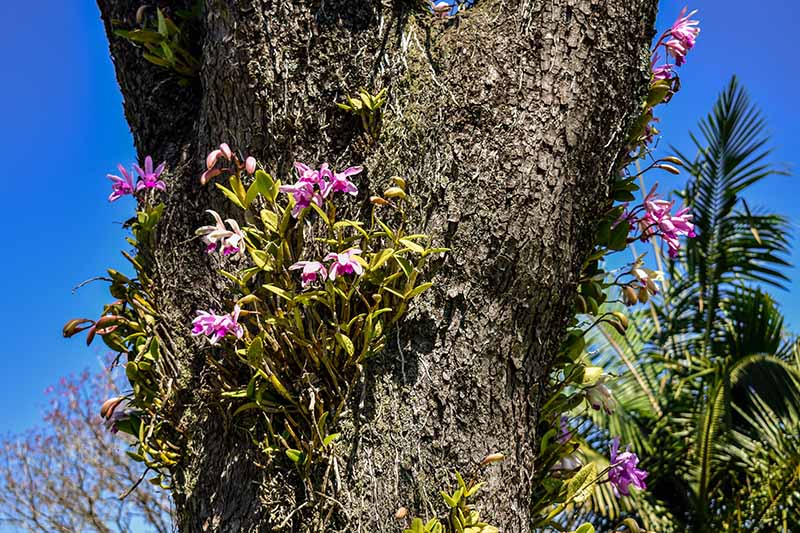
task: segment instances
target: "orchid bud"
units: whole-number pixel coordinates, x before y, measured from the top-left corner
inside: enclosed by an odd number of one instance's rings
[[[680,171],[676,168],[670,165],[662,164],[657,164],[653,167],[658,168],[664,170],[670,173],[675,175],[679,175]]]
[[[100,412],[101,417],[106,419],[110,417],[113,413],[116,408],[123,399],[122,397],[114,397],[108,399],[103,403],[101,407]]]
[[[103,328],[107,328],[110,326],[119,325],[117,324],[123,317],[116,315],[107,315],[100,318],[96,323],[96,327],[101,329]]]
[[[479,464],[480,467],[483,467],[495,462],[504,461],[504,455],[498,452],[498,453],[489,454],[483,458]]]
[[[397,197],[402,199],[406,197],[406,193],[399,187],[391,187],[385,191],[384,191],[383,195],[388,198],[393,198]]]
[[[396,186],[404,190],[406,190],[405,189],[407,185],[406,181],[403,177],[395,176],[391,178],[391,180]]]
[[[245,165],[245,169],[247,173],[251,175],[255,172],[256,168],[256,160],[254,157],[250,156],[246,158]]]
[[[228,144],[226,143],[221,143],[219,148],[225,157],[229,160],[233,159],[233,154]]]
[[[206,160],[207,169],[213,169],[216,164],[218,159],[222,152],[218,149],[217,149],[210,152],[207,157]]]
[[[391,205],[391,202],[381,197],[377,196],[371,196],[370,198],[370,202],[375,205],[385,206],[387,205]]]
[[[630,286],[623,286],[622,292],[623,300],[626,306],[631,306],[637,303],[638,300],[636,291]]]
[[[638,298],[640,303],[646,303],[649,299],[650,294],[649,293],[646,287],[641,287],[639,290],[638,294]]]
[[[145,4],[140,6],[137,10],[135,15],[135,19],[136,23],[140,25],[143,23],[144,19],[144,15],[146,10],[148,6]]]
[[[661,159],[661,161],[665,161],[682,167],[684,166],[684,162],[680,158],[673,156],[669,156]]]
[[[628,325],[628,319],[626,315],[618,311],[613,311],[612,314],[619,322],[621,326],[625,329],[627,329]]]
[[[202,185],[206,185],[212,178],[222,173],[221,169],[213,168],[204,172],[201,176],[200,181]]]
[[[86,318],[79,319],[73,319],[67,322],[63,328],[62,332],[64,337],[69,338],[82,331],[91,327],[94,323],[94,321]],[[91,324],[84,327],[81,327],[85,324]]]

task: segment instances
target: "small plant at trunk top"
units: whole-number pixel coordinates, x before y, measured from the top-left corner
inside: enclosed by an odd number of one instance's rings
[[[379,137],[382,123],[382,113],[381,109],[385,104],[387,100],[387,91],[385,88],[380,90],[377,94],[372,95],[365,89],[360,89],[358,97],[354,98],[349,96],[345,97],[347,103],[336,103],[338,107],[355,115],[360,117],[363,129],[373,142],[377,142]]]
[[[113,30],[116,35],[144,48],[142,57],[149,62],[173,71],[181,77],[180,84],[185,85],[189,84],[189,79],[196,77],[202,63],[187,48],[186,39],[180,27],[159,8],[155,9],[155,19],[154,24],[147,15],[148,8],[144,4],[136,11],[136,21],[140,28],[129,30]],[[183,24],[199,17],[201,7],[197,5],[193,11],[182,11],[177,13]]]

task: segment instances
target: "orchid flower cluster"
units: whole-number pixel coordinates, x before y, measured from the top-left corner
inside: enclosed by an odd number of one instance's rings
[[[197,316],[192,322],[192,336],[203,335],[208,337],[212,345],[229,335],[241,340],[243,333],[243,328],[238,322],[239,315],[241,310],[239,306],[235,305],[232,313],[220,315],[212,311],[209,312],[197,310]]]
[[[362,172],[362,167],[350,167],[340,173],[335,173],[329,168],[327,163],[323,163],[319,170],[315,170],[300,162],[296,162],[295,167],[299,175],[298,181],[294,184],[280,186],[280,192],[290,194],[295,203],[291,216],[297,218],[301,212],[313,203],[320,208],[325,200],[332,194],[337,192],[349,194],[355,197],[358,193],[358,189],[349,178]]]
[[[695,227],[692,221],[693,216],[685,206],[673,214],[674,201],[662,200],[656,192],[657,184],[655,184],[645,198],[642,204],[631,210],[623,213],[622,220],[626,221],[632,230],[638,227],[641,231],[639,238],[643,243],[657,236],[667,244],[669,257],[676,258],[681,248],[680,237],[684,236],[690,238],[696,237]],[[639,270],[640,276],[643,271]]]
[[[148,155],[145,159],[145,165],[143,170],[138,164],[133,164],[133,170],[129,171],[121,164],[118,165],[120,176],[109,174],[107,176],[112,182],[112,192],[108,198],[109,202],[113,202],[126,195],[133,195],[147,189],[155,189],[161,191],[166,191],[166,185],[160,178],[165,166],[165,162],[161,162],[154,170],[152,157]],[[133,174],[134,170],[138,176],[138,181],[134,182]]]
[[[649,146],[657,132],[653,110],[655,106],[668,102],[679,86],[676,68],[686,63],[686,54],[694,47],[700,30],[698,21],[692,19],[696,12],[684,9],[674,24],[660,36],[653,48],[652,76],[648,96],[642,103],[640,116],[630,130],[627,143],[620,155],[617,178],[613,181],[607,206],[598,223],[593,251],[584,263],[575,298],[576,314],[572,320],[551,377],[552,395],[542,409],[542,450],[537,460],[536,488],[532,509],[537,527],[549,527],[572,505],[577,505],[589,498],[597,484],[609,483],[618,497],[630,495],[631,487],[646,490],[647,471],[639,466],[639,458],[628,446],[622,449],[618,437],[611,435],[608,465],[601,470],[595,462],[587,460],[585,434],[606,435],[604,431],[597,432],[592,422],[592,410],[611,416],[618,407],[611,385],[614,376],[591,363],[593,353],[587,353],[586,333],[596,327],[609,339],[625,335],[629,323],[623,307],[646,303],[660,291],[663,273],[645,267],[644,253],[611,274],[604,269],[606,255],[626,250],[638,240],[664,243],[670,258],[680,257],[682,239],[696,237],[696,228],[688,208],[676,208],[675,202],[660,198],[655,185],[646,195],[637,182],[645,172],[658,169],[677,175],[683,163],[673,156],[656,159],[643,170],[631,171],[630,166],[651,154]],[[674,63],[658,64],[660,47]],[[638,191],[643,195],[641,202],[630,208]],[[656,245],[654,249],[660,262],[662,248]]]
[[[365,169],[353,165],[338,173],[326,162],[317,167],[298,162],[294,164],[295,181],[286,185],[257,167],[255,160],[243,163],[225,142],[208,155],[201,183],[227,173],[229,186],[214,183],[240,213],[228,218],[208,210],[216,223],[196,229],[206,254],[221,250],[221,260],[236,264],[220,272],[230,282],[231,311],[198,310],[191,324],[191,334],[208,339],[215,365],[226,370],[219,374],[221,397],[235,404],[235,413],[265,422],[252,425],[255,439],[267,454],[282,453],[293,463],[306,466],[327,456],[322,452],[334,442],[337,434],[332,431],[367,360],[380,352],[391,327],[406,314],[410,302],[433,284],[422,281],[427,260],[446,251],[432,246],[429,236],[406,233],[404,204],[408,201],[406,180],[395,176],[386,190],[369,198],[373,212],[366,221],[342,218],[339,213],[359,211],[353,203],[360,190],[354,181]]]
[[[655,123],[659,120],[653,116],[653,107],[659,104],[668,102],[680,87],[680,81],[675,69],[686,63],[686,57],[688,53],[695,45],[698,36],[700,32],[699,21],[690,18],[696,14],[697,10],[687,13],[688,8],[684,7],[673,25],[661,35],[651,51],[651,64],[652,74],[651,91],[646,103],[645,122],[639,125],[644,131],[642,141],[646,144],[650,144],[658,133]],[[658,50],[663,47],[665,51],[664,58],[664,63],[660,63],[662,57]],[[674,63],[669,62],[670,57],[674,59]]]

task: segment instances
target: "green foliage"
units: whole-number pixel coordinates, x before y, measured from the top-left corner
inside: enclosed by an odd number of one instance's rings
[[[216,185],[241,210],[247,223],[242,225],[250,265],[236,272],[221,272],[233,285],[245,329],[243,340],[216,362],[222,397],[231,403],[235,415],[253,420],[253,437],[269,454],[280,448],[297,468],[308,469],[318,455],[330,447],[338,435],[333,431],[368,360],[383,349],[388,331],[406,314],[410,302],[433,284],[422,279],[428,259],[446,250],[432,247],[429,236],[408,233],[405,220],[405,182],[398,177],[386,192],[392,196],[373,203],[369,223],[340,217],[333,201],[301,211],[297,219],[293,218],[294,199],[279,194],[280,182],[259,169],[252,183],[245,188],[238,173],[230,177],[230,187]],[[297,272],[288,268],[300,260],[321,260],[327,252],[343,252],[357,248],[364,252],[354,256],[364,270],[363,276],[342,276],[302,289]]]
[[[780,311],[770,296],[757,284],[780,286],[786,277],[781,268],[789,251],[786,218],[775,214],[754,214],[743,198],[749,187],[769,176],[782,173],[768,162],[763,120],[734,79],[700,127],[704,140],[694,138],[699,150],[697,160],[687,167],[693,176],[681,196],[691,206],[699,236],[687,243],[686,254],[668,262],[663,292],[648,301],[648,307],[635,312],[626,336],[602,328],[591,333],[588,343],[597,348],[591,361],[619,375],[614,388],[620,407],[614,414],[594,413],[592,419],[599,429],[586,440],[603,442],[603,434],[619,434],[646,452],[648,494],[635,493],[616,507],[603,486],[597,487],[591,501],[595,521],[615,520],[623,513],[635,513],[646,526],[662,532],[761,531],[788,531],[799,521],[797,484],[800,453],[797,442],[800,402],[800,365],[796,353],[797,340],[785,331]]]
[[[189,49],[184,35],[180,27],[160,9],[156,7],[156,18],[153,26],[145,16],[145,6],[142,6],[137,13],[137,21],[141,21],[141,27],[130,30],[114,30],[115,35],[123,38],[143,48],[142,57],[149,62],[172,71],[179,75],[181,84],[186,85],[191,79],[196,77],[202,64]],[[176,13],[182,23],[191,22],[199,17],[202,7],[199,2],[193,11]]]
[[[385,104],[387,100],[387,89],[382,89],[373,96],[367,90],[362,88],[356,98],[345,96],[346,103],[337,103],[336,105],[341,109],[351,113],[360,118],[364,132],[368,135],[372,142],[376,142],[379,138],[382,124],[382,108]]]
[[[113,269],[108,269],[109,293],[117,300],[105,306],[99,320],[79,319],[68,322],[64,329],[64,335],[69,337],[87,328],[87,344],[91,344],[98,334],[109,348],[120,354],[117,361],[124,357],[123,366],[132,390],[127,399],[134,412],[115,424],[116,429],[134,436],[136,449],[126,452],[129,456],[157,474],[149,481],[168,489],[170,471],[181,458],[180,436],[164,415],[173,400],[173,385],[177,372],[170,349],[170,341],[160,320],[151,274],[154,260],[148,250],[152,250],[156,236],[156,227],[163,211],[164,203],[151,207],[145,207],[127,223],[133,235],[127,239],[135,251],[134,256],[124,251],[123,255],[131,264],[137,275],[132,279]],[[79,327],[75,324],[92,324],[90,328]]]
[[[461,474],[456,471],[455,475],[459,487],[451,493],[444,491],[440,492],[447,510],[446,518],[441,520],[435,517],[426,522],[419,518],[414,518],[409,528],[405,529],[403,533],[498,533],[499,529],[481,520],[480,513],[467,501],[478,492],[482,484],[472,480],[465,482]]]

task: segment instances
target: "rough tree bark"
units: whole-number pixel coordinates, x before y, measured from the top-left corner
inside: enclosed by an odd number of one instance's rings
[[[208,208],[225,209],[217,194],[197,181],[205,154],[223,140],[266,163],[274,175],[287,176],[292,162],[365,165],[360,198],[393,175],[406,176],[417,200],[415,225],[452,250],[438,269],[435,288],[419,301],[385,353],[368,369],[363,389],[343,427],[335,493],[315,507],[302,504],[309,497],[291,476],[257,468],[247,437],[233,427],[205,391],[204,349],[185,335],[176,339],[184,374],[180,428],[189,436],[188,459],[176,474],[175,498],[181,531],[309,531],[322,529],[319,508],[334,511],[325,531],[399,531],[393,514],[401,505],[425,516],[436,502],[438,489],[450,484],[453,469],[467,469],[487,453],[502,451],[508,459],[490,471],[479,507],[505,533],[529,531],[532,463],[536,453],[535,427],[546,373],[564,331],[580,266],[588,251],[595,212],[607,196],[607,184],[649,80],[647,46],[652,35],[657,0],[479,0],[474,8],[445,23],[432,17],[419,2],[405,0],[206,0],[202,23],[202,70],[198,87],[181,89],[167,71],[146,63],[130,43],[112,35],[112,21],[130,28],[139,0],[98,0],[138,153],[169,161],[167,212],[161,227],[157,276],[165,318],[175,332],[185,331],[195,308],[206,308],[224,295],[223,284],[199,246],[186,245]],[[390,89],[381,142],[371,146],[362,140],[358,123],[333,104],[362,87]],[[193,2],[158,2],[168,10]]]

